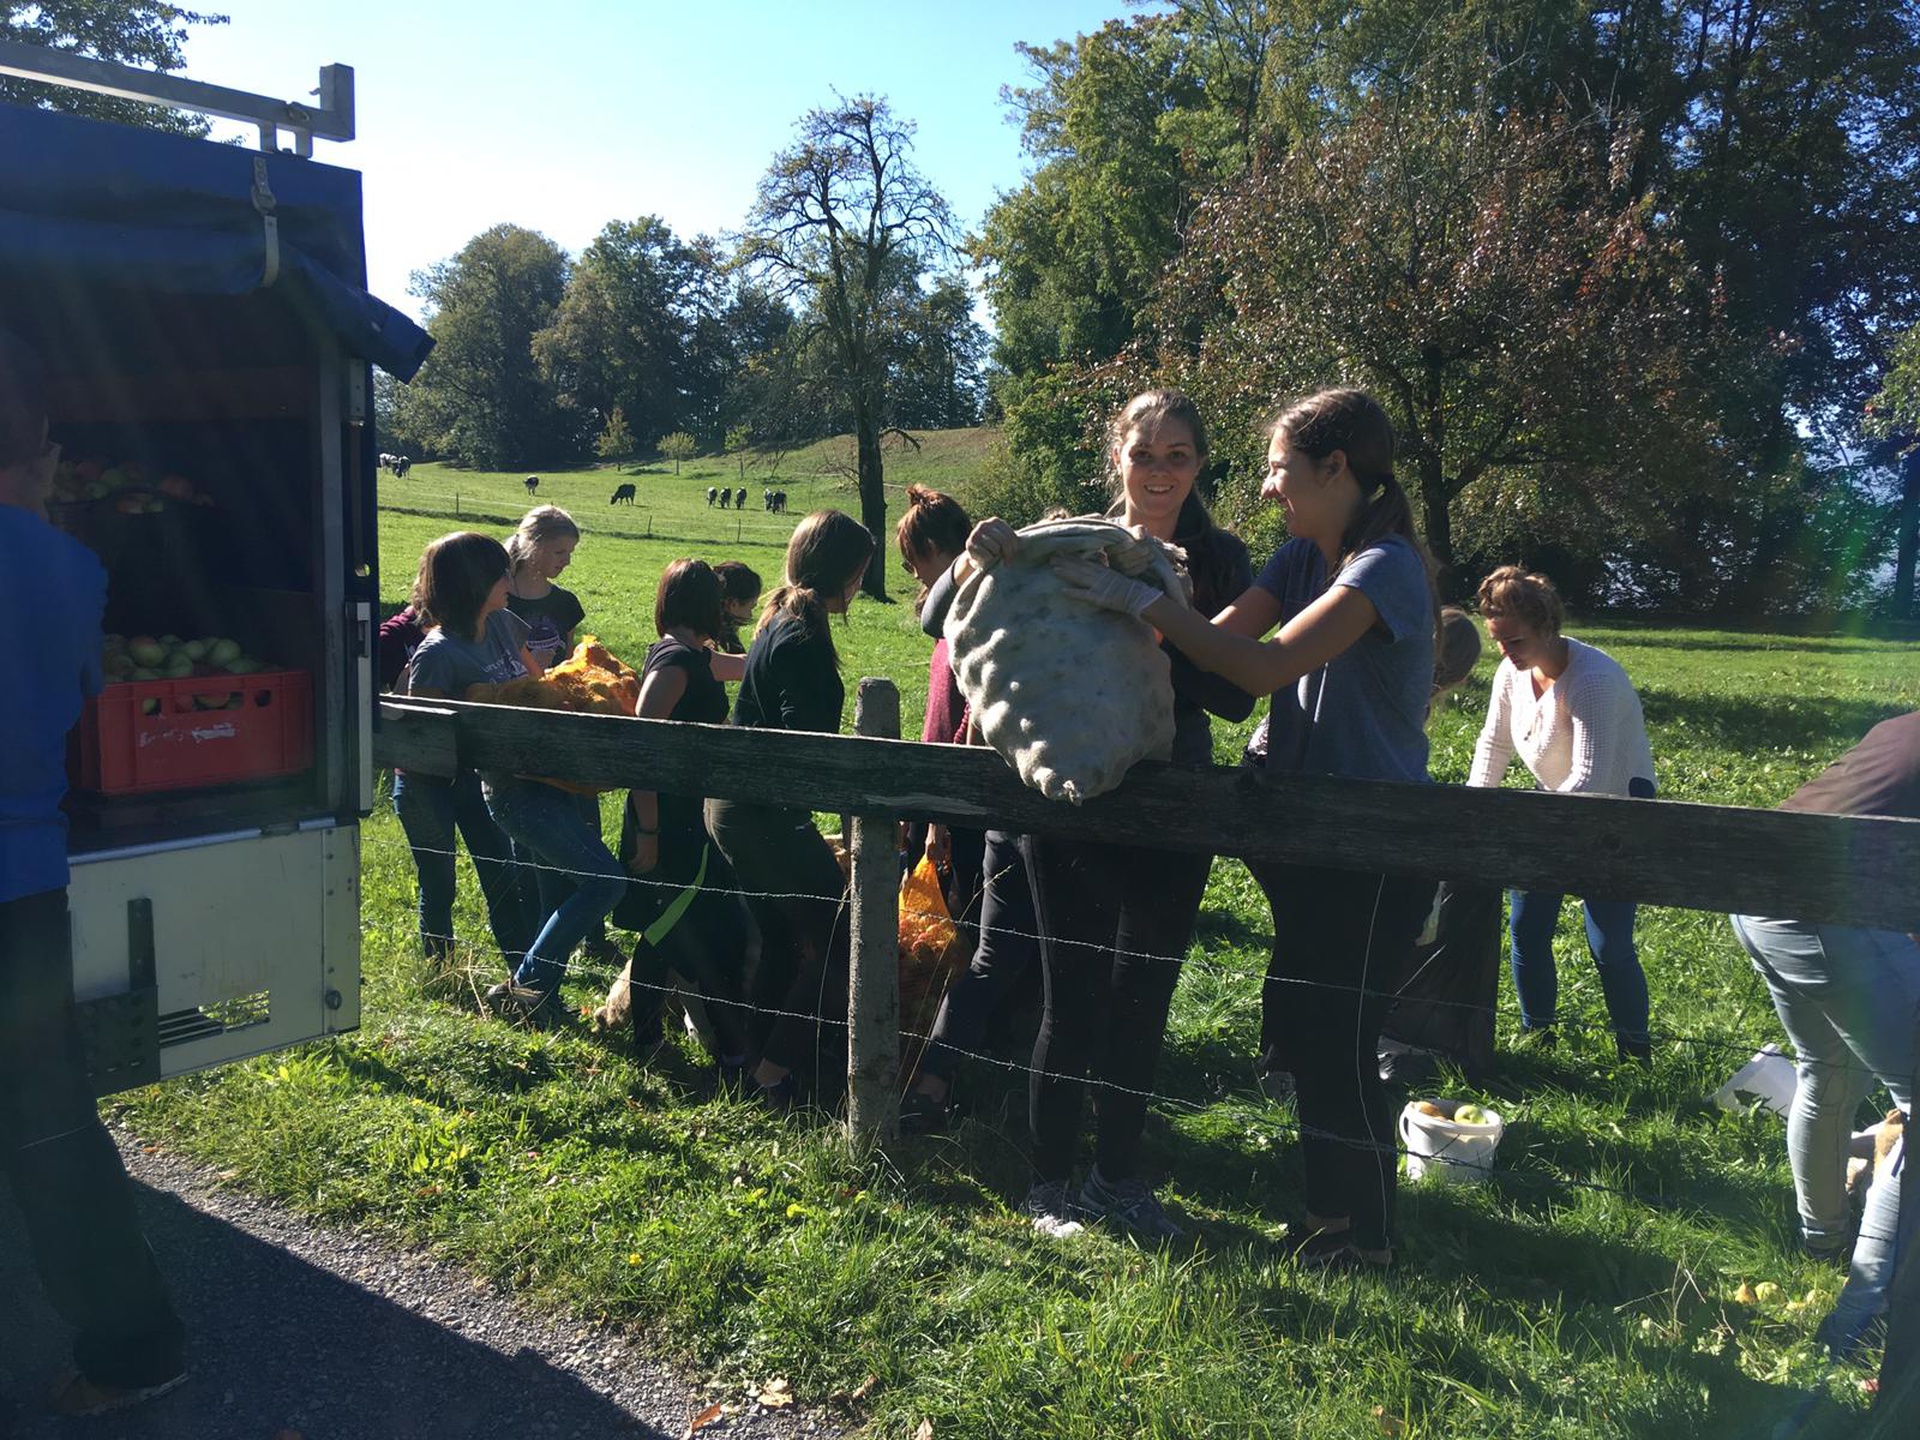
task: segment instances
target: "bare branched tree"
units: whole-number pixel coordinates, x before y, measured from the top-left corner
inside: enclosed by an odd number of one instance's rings
[[[946,201],[911,162],[913,125],[894,116],[883,99],[856,97],[810,112],[799,123],[794,144],[776,156],[761,184],[745,232],[738,238],[737,259],[781,295],[807,298],[811,325],[826,342],[834,384],[852,413],[861,520],[879,541],[863,587],[870,596],[884,600],[888,534],[881,445],[887,365],[889,297],[914,280],[932,257],[951,248],[952,219]]]

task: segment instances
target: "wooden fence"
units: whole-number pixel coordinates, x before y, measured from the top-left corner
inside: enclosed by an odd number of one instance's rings
[[[1296,861],[1723,912],[1763,914],[1920,933],[1920,820],[1829,816],[1665,801],[1381,783],[1225,769],[1201,773],[1144,763],[1115,791],[1078,807],[1041,798],[989,750],[901,742],[897,691],[887,680],[866,679],[856,693],[856,736],[832,736],[413,700],[382,701],[376,763],[444,776],[463,766],[834,812],[849,817],[853,954],[849,999],[849,1130],[885,1142],[898,1131],[898,865],[892,822],[908,818],[1279,861]],[[1873,1435],[1907,1435],[1920,1417],[1920,1254],[1909,1253],[1893,1286],[1892,1323]],[[1907,1185],[1903,1199],[1920,1226],[1920,1186]]]

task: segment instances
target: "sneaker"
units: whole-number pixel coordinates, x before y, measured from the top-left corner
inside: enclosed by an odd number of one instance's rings
[[[561,1006],[551,992],[542,992],[531,987],[521,986],[510,980],[491,986],[485,993],[485,1002],[488,1009],[499,1018],[520,1023],[530,1029],[540,1030],[556,1028],[561,1022]]]
[[[165,1380],[142,1386],[121,1386],[101,1384],[89,1379],[76,1369],[69,1372],[56,1387],[49,1403],[54,1414],[71,1418],[94,1417],[133,1407],[166,1394],[182,1385],[189,1378],[185,1368]]]
[[[1109,1181],[1096,1166],[1090,1173],[1079,1194],[1078,1209],[1088,1220],[1108,1220],[1124,1231],[1144,1240],[1165,1241],[1182,1239],[1187,1232],[1174,1221],[1145,1182],[1132,1178]]]
[[[749,1075],[747,1083],[748,1096],[775,1115],[783,1117],[793,1114],[801,1105],[798,1082],[794,1074],[790,1073],[770,1085],[759,1082]]]
[[[1076,1208],[1065,1184],[1056,1182],[1036,1182],[1018,1207],[1017,1213],[1029,1219],[1035,1232],[1052,1239],[1064,1239],[1083,1233],[1085,1226],[1074,1217]]]

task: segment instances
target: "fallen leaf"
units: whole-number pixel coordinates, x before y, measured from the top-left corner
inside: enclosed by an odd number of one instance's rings
[[[870,1374],[851,1392],[848,1398],[854,1401],[858,1401],[863,1399],[872,1392],[879,1382],[877,1375]]]
[[[790,1382],[784,1378],[777,1378],[768,1382],[755,1396],[759,1403],[769,1408],[783,1408],[792,1404],[794,1399],[790,1389]]]
[[[923,1418],[915,1433],[914,1440],[933,1440],[934,1432],[930,1418]]]
[[[725,1415],[725,1407],[717,1403],[709,1406],[690,1419],[681,1440],[690,1440],[700,1430],[723,1419]]]
[[[1387,1411],[1383,1406],[1375,1405],[1371,1411],[1379,1432],[1385,1437],[1398,1437],[1403,1433],[1405,1426],[1404,1421],[1397,1415]]]

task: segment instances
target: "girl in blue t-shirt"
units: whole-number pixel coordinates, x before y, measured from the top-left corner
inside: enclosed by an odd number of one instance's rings
[[[1142,617],[1196,664],[1256,695],[1273,695],[1267,768],[1423,784],[1427,779],[1426,712],[1433,684],[1435,606],[1429,565],[1407,495],[1393,473],[1395,430],[1379,403],[1360,390],[1329,390],[1287,407],[1272,424],[1264,495],[1282,504],[1291,537],[1250,588],[1213,619],[1170,601],[1157,589],[1090,561],[1059,559],[1054,566],[1084,600]],[[1308,1211],[1297,1248],[1303,1263],[1383,1267],[1391,1262],[1391,1224],[1397,1171],[1394,1132],[1376,1058],[1379,1032],[1432,897],[1432,882],[1314,866],[1252,864],[1275,909],[1276,944],[1266,983],[1295,1068]]]
[[[509,969],[520,964],[533,934],[533,918],[516,882],[508,839],[488,812],[478,773],[464,768],[452,779],[395,770],[392,800],[417,867],[419,935],[430,972],[438,978],[449,969],[454,956],[453,911],[456,895],[456,834],[464,840],[480,882],[493,934]],[[407,614],[428,630],[405,658],[394,688],[415,695],[461,699],[469,685],[505,681],[529,673],[524,626],[505,610],[507,552],[488,536],[463,531],[429,543],[422,556]]]

